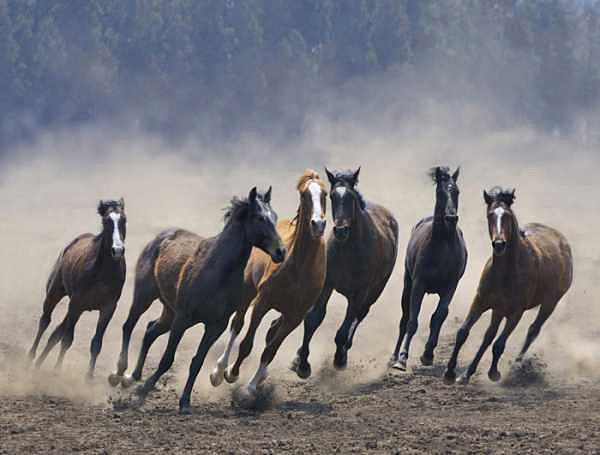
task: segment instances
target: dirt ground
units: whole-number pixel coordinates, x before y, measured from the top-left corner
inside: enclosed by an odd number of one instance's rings
[[[101,373],[92,385],[68,372],[55,373],[51,369],[38,372],[8,366],[18,364],[18,352],[5,343],[0,347],[5,383],[0,404],[0,453],[64,453],[73,452],[100,454],[164,452],[169,453],[537,453],[600,453],[600,383],[591,379],[569,384],[551,375],[543,360],[533,356],[519,369],[512,369],[501,385],[492,385],[482,373],[469,386],[445,386],[440,378],[444,367],[440,360],[432,367],[419,367],[417,358],[413,359],[414,370],[406,374],[388,371],[378,359],[351,360],[347,371],[337,372],[325,362],[309,380],[301,381],[283,367],[273,369],[270,380],[256,401],[249,403],[239,399],[236,386],[222,385],[216,396],[204,383],[193,396],[192,416],[180,416],[177,411],[177,399],[182,387],[176,373],[186,374],[188,355],[179,355],[179,361],[141,408],[136,406],[129,393],[110,389]],[[451,339],[448,335],[438,350],[438,359],[447,359]],[[148,367],[156,365],[155,355]]]

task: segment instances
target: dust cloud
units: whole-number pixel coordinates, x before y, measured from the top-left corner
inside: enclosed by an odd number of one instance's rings
[[[3,256],[0,280],[0,368],[3,372],[0,395],[48,394],[96,402],[107,400],[106,376],[114,370],[120,346],[121,328],[132,300],[134,264],[143,246],[164,228],[178,226],[209,236],[221,230],[223,209],[233,195],[245,196],[252,186],[273,187],[273,206],[281,218],[294,216],[298,202],[296,179],[308,166],[322,173],[324,164],[333,169],[362,166],[359,187],[367,199],[388,206],[400,222],[400,241],[397,265],[387,288],[357,332],[344,379],[354,383],[381,377],[396,340],[400,309],[404,252],[412,225],[433,212],[434,188],[425,171],[436,164],[461,165],[459,226],[463,229],[469,251],[469,262],[443,329],[441,345],[450,342],[468,309],[484,263],[490,252],[481,191],[497,184],[516,187],[515,209],[521,224],[540,221],[561,230],[572,244],[575,261],[575,284],[544,327],[531,352],[541,355],[553,375],[571,380],[599,374],[600,308],[592,301],[599,287],[600,246],[597,241],[600,212],[593,187],[599,157],[579,145],[576,138],[541,134],[529,128],[499,129],[483,109],[465,108],[459,120],[456,113],[435,104],[408,122],[395,123],[394,113],[382,112],[376,121],[370,116],[347,115],[335,120],[319,115],[312,116],[301,140],[285,145],[271,143],[265,138],[249,136],[216,149],[192,141],[174,145],[144,133],[83,129],[41,134],[36,142],[14,149],[15,158],[0,169],[0,234]],[[96,385],[87,385],[84,379],[97,313],[85,313],[76,328],[75,343],[66,357],[63,372],[51,372],[56,353],[52,354],[40,372],[28,370],[20,359],[31,344],[39,319],[47,274],[60,250],[76,235],[101,229],[95,209],[98,199],[125,197],[128,226],[126,243],[127,281],[117,311],[108,329],[98,363]],[[310,359],[316,376],[332,362],[335,332],[344,317],[345,301],[334,293],[325,322],[313,339]],[[177,355],[175,374],[176,389],[179,393],[203,330],[200,325],[187,331]],[[223,347],[224,335],[210,352],[194,390],[198,400],[219,399],[230,393],[226,385],[212,390],[207,377]],[[273,364],[269,381],[295,377],[286,369],[302,339],[301,327],[288,336]],[[416,367],[428,332],[429,319],[436,301],[431,295],[424,301],[418,333],[412,347],[410,364]],[[505,372],[524,338],[526,330],[536,311],[528,312],[510,339],[501,367]],[[147,322],[159,316],[161,303],[156,302],[137,324],[130,348],[130,369],[134,363]],[[243,364],[241,381],[248,379],[257,368],[268,320],[264,320],[251,357]],[[472,332],[460,358],[463,366],[479,345],[488,317],[484,317]],[[146,365],[154,369],[166,345],[166,335],[154,344]],[[66,312],[66,298],[57,308],[41,346]],[[435,361],[446,362],[445,355],[440,353]],[[328,231],[332,228],[328,205]]]

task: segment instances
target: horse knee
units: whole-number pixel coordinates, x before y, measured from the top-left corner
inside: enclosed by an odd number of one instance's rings
[[[407,332],[409,336],[414,336],[418,328],[418,320],[414,319],[412,319],[408,321],[407,326]]]

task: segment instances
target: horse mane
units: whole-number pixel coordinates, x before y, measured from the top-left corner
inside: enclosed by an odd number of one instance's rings
[[[224,222],[227,224],[230,220],[238,217],[243,211],[247,210],[249,206],[249,202],[247,198],[241,198],[234,196],[231,200],[229,206],[224,209],[225,213],[224,214]]]
[[[494,199],[500,202],[503,202],[509,206],[511,206],[515,199],[514,189],[509,189],[498,186],[495,186],[489,190],[488,194]]]
[[[320,186],[323,191],[327,191],[325,183],[321,179],[319,174],[315,171],[311,169],[306,169],[304,173],[298,180],[297,185],[297,189],[299,192],[303,192],[306,186],[311,179],[317,182]]]
[[[358,200],[360,208],[365,211],[366,207],[366,201],[363,196],[358,190],[355,186],[356,182],[354,180],[354,172],[350,170],[345,170],[341,171],[334,171],[333,175],[334,177],[334,183],[332,186],[332,188],[339,185],[343,185],[355,194]]]
[[[97,207],[97,212],[100,216],[104,216],[104,215],[108,209],[114,209],[121,208],[121,202],[116,200],[100,200]]]
[[[451,179],[450,168],[447,166],[437,166],[433,167],[429,170],[427,175],[431,178],[433,182],[437,184],[441,181]]]

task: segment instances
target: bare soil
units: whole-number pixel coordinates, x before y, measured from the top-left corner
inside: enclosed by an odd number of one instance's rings
[[[158,388],[140,408],[132,394],[105,385],[106,377],[99,374],[95,383],[87,384],[79,376],[85,369],[83,363],[76,375],[71,372],[53,372],[50,367],[38,372],[20,366],[23,351],[7,344],[0,345],[0,364],[5,382],[0,395],[0,453],[65,453],[74,452],[94,454],[143,453],[512,453],[600,453],[600,384],[595,380],[582,378],[574,382],[551,376],[542,358],[533,357],[517,368],[504,364],[505,378],[500,384],[490,384],[483,370],[468,386],[445,386],[441,377],[452,339],[447,335],[440,345],[434,367],[417,367],[418,358],[411,358],[414,368],[408,373],[388,371],[382,359],[350,359],[349,368],[339,373],[326,364],[313,366],[313,377],[303,382],[281,366],[273,369],[269,380],[254,402],[239,400],[238,386],[223,385],[214,391],[201,383],[192,397],[192,415],[180,416],[177,410],[177,401],[181,386],[176,374],[186,375],[188,355],[179,355],[174,367],[159,384]],[[156,354],[149,363],[146,373],[156,365]],[[200,375],[208,376],[210,361]]]

